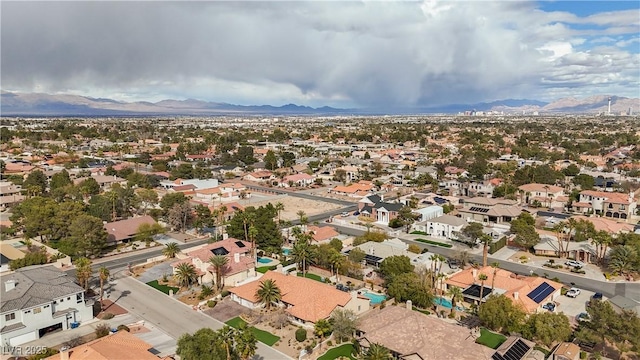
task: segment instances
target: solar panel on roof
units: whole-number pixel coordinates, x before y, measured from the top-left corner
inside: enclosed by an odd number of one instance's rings
[[[245,246],[245,244],[241,241],[236,241],[235,244],[240,248],[244,248]]]
[[[545,282],[542,283],[542,284],[537,287],[527,295],[527,296],[538,304],[545,300],[549,295],[555,291],[556,290],[552,286]]]
[[[213,254],[218,255],[226,255],[230,253],[223,247],[219,247],[212,250],[211,251]]]
[[[489,211],[489,209],[488,208],[476,207],[472,207],[471,206],[470,211],[480,212],[481,213],[485,213]]]
[[[366,254],[365,257],[366,260],[372,262],[378,262],[384,259],[381,259],[383,258],[377,256]]]
[[[447,200],[443,198],[438,197],[434,197],[434,201],[438,204],[442,204],[447,203]]]
[[[520,360],[524,358],[527,354],[531,348],[530,346],[520,339],[517,339],[509,348],[503,355],[497,352],[493,354],[492,359],[497,360]]]

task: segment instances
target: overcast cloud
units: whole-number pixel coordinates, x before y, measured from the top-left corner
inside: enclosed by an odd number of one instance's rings
[[[638,9],[600,13],[582,17],[566,12],[544,12],[531,2],[516,1],[433,2],[167,2],[3,2],[1,6],[1,78],[3,91],[69,93],[130,101],[192,98],[242,104],[297,104],[370,107],[396,107],[489,101],[506,98],[554,99],[559,97],[604,94],[638,97],[640,85],[640,18]]]

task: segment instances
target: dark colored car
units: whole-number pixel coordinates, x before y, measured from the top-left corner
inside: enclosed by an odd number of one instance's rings
[[[603,294],[598,292],[594,293],[594,295],[592,295],[591,299],[594,300],[602,300],[603,296]]]
[[[543,305],[543,309],[545,309],[551,312],[553,312],[555,309],[556,305],[553,303],[550,302]]]

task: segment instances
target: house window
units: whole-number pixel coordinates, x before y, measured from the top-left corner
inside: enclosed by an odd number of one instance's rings
[[[6,314],[5,317],[5,321],[8,321],[15,320],[15,313],[10,313],[12,314]]]
[[[625,206],[624,205],[620,205],[619,208],[621,210],[625,210]]]
[[[41,313],[41,309],[42,310],[39,306],[38,308],[34,308],[33,311],[34,315],[35,314]]]
[[[609,203],[608,208],[611,209],[613,208],[613,204]]]
[[[27,310],[26,309],[25,314],[31,313],[31,310]]]
[[[44,308],[49,308],[50,305],[44,305]]]

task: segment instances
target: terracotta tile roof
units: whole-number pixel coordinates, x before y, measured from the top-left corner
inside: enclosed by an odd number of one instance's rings
[[[197,258],[203,263],[207,263],[214,254],[211,250],[222,247],[227,250],[228,254],[225,256],[229,259],[225,273],[227,275],[232,275],[253,268],[255,265],[254,259],[251,255],[251,244],[252,243],[233,238],[227,238],[225,240],[206,245],[201,248],[187,253],[189,258],[170,264],[173,268],[184,262],[192,263],[192,259]],[[235,260],[234,254],[241,254],[237,262]],[[242,243],[245,247],[240,247],[236,242]],[[213,275],[214,271],[213,268],[207,270],[209,270]]]
[[[140,225],[145,224],[154,224],[157,222],[150,216],[142,216],[128,219],[104,224],[104,228],[105,228],[108,234],[108,242],[115,242],[124,240],[130,238],[136,234]]]
[[[314,226],[307,226],[308,231],[310,231],[313,235],[313,240],[318,242],[326,240],[331,239],[338,236],[339,234],[333,227],[327,226],[322,227]]]
[[[614,234],[625,232],[634,232],[634,226],[633,224],[618,222],[609,219],[596,217],[576,216],[570,217],[577,221],[584,220],[591,222],[594,226],[596,231],[600,231],[603,230],[608,232]]]
[[[313,178],[312,176],[305,173],[300,173],[298,174],[286,176],[283,179],[284,182],[292,181],[294,182],[302,180],[312,180]]]
[[[421,359],[438,360],[443,359],[477,360],[490,359],[494,350],[475,343],[475,337],[471,337],[468,330],[459,326],[451,324],[439,319],[427,316],[419,312],[407,309],[403,306],[388,306],[381,310],[374,310],[360,319],[358,329],[364,332],[361,338],[361,343],[378,343],[397,353],[401,354],[401,358],[407,358],[414,359],[413,354],[417,355]]]
[[[532,183],[530,184],[526,184],[519,187],[520,190],[528,192],[539,192],[543,193],[547,192],[547,193],[551,194],[563,191],[563,188],[561,187],[550,185],[544,184]]]
[[[564,356],[566,359],[575,360],[579,359],[580,354],[580,350],[579,346],[573,343],[567,342],[563,342],[558,345],[552,353],[552,358],[556,358],[553,356]]]
[[[604,198],[606,199],[605,202],[624,204],[629,204],[629,194],[612,192],[607,192],[588,190],[580,191],[580,195],[590,196]]]
[[[328,318],[336,307],[340,306],[344,307],[351,299],[351,294],[336,289],[332,286],[313,280],[293,275],[285,275],[278,272],[269,271],[258,280],[230,289],[230,291],[243,299],[256,303],[258,300],[255,296],[256,291],[263,282],[268,279],[274,280],[277,286],[280,288],[282,296],[282,302],[291,305],[285,310],[295,317],[306,321],[315,322],[320,319]]]
[[[134,335],[126,331],[119,331],[119,332],[97,339],[69,350],[69,360],[118,360],[125,359],[148,360],[158,360],[159,358],[148,351],[152,346]],[[57,360],[61,358],[59,354],[46,358],[46,360]]]

